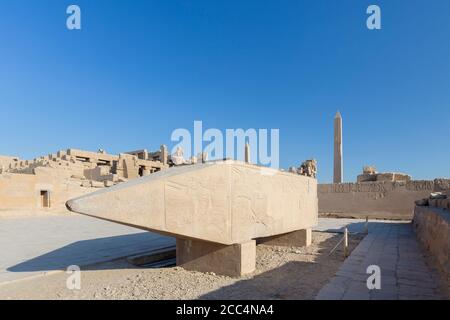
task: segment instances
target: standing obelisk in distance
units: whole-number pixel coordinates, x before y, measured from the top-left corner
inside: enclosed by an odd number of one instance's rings
[[[343,159],[342,136],[342,118],[340,112],[338,111],[335,116],[334,121],[334,178],[333,183],[343,183]]]

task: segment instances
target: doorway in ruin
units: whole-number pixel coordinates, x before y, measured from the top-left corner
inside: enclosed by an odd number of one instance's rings
[[[40,193],[40,199],[41,207],[44,208],[50,208],[50,192],[46,190],[41,190]]]

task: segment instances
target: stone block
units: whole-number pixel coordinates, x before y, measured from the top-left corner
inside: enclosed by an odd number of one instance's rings
[[[216,274],[237,277],[251,273],[255,270],[256,260],[256,242],[253,240],[238,244],[226,245],[204,241],[180,239],[178,238],[176,244],[176,256],[177,266],[180,266],[187,270],[203,272],[211,272]]]
[[[292,232],[274,236],[262,238],[257,239],[257,243],[260,244],[278,246],[292,246],[297,247],[310,246],[312,242],[312,231],[309,227],[308,229],[299,230]]]
[[[104,186],[106,187],[110,187],[114,185],[114,182],[109,180],[105,180],[104,182]]]
[[[426,198],[427,199],[423,199],[415,201],[415,204],[418,206],[428,206],[429,202],[430,201]]]
[[[91,182],[88,180],[84,180],[81,182],[81,186],[84,187],[91,187]]]
[[[124,183],[68,201],[67,205],[72,211],[125,224],[179,238],[195,239],[229,245],[310,228],[317,224],[317,181],[312,178],[283,172],[269,168],[264,168],[235,161],[219,161],[186,166],[175,167],[144,177]]]
[[[96,188],[103,188],[105,186],[103,182],[93,181],[91,181],[91,187]]]

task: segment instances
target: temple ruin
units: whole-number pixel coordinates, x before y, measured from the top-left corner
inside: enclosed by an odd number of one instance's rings
[[[249,143],[245,145],[245,162],[231,160],[209,161],[205,152],[186,160],[180,147],[171,155],[164,144],[155,153],[143,149],[112,155],[99,148],[97,152],[69,149],[31,160],[22,160],[16,157],[0,156],[0,210],[20,209],[67,210],[176,238],[176,263],[186,269],[238,277],[255,271],[256,244],[266,244],[284,246],[307,246],[311,244],[312,229],[318,222],[318,215],[357,218],[414,220],[414,225],[420,240],[430,248],[444,271],[448,264],[448,219],[450,179],[414,180],[409,174],[394,172],[378,172],[374,166],[363,166],[363,172],[351,183],[342,183],[342,116],[337,112],[335,119],[334,180],[339,183],[317,184],[317,161],[313,159],[305,160],[298,168],[292,167],[287,171],[263,167],[251,163]],[[432,235],[434,231],[441,235],[438,240]]]
[[[121,153],[117,155],[111,155],[100,149],[98,152],[93,152],[74,149],[63,150],[31,160],[22,160],[17,157],[0,156],[0,210],[17,209],[53,209],[58,210],[65,209],[65,202],[69,199],[76,196],[94,191],[99,188],[109,187],[128,180],[148,175],[168,168],[173,165],[166,146],[162,145],[159,151],[151,152],[141,150]]]

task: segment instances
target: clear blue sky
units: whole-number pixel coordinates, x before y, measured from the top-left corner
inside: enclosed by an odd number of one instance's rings
[[[103,148],[112,153],[140,148],[157,149],[162,142],[170,145],[170,133],[177,128],[193,128],[193,120],[202,120],[205,128],[280,128],[280,165],[285,168],[315,156],[319,163],[319,180],[324,183],[332,180],[333,117],[339,108],[344,118],[344,178],[353,182],[364,164],[374,164],[381,171],[402,171],[421,179],[450,175],[450,0],[418,1],[382,0],[240,1],[229,0],[179,1],[44,0],[38,1],[0,0],[0,153],[30,158],[70,147],[92,150]],[[382,8],[382,31],[369,31],[366,27],[366,7],[376,3]],[[80,5],[82,12],[82,31],[69,31],[66,27],[66,7],[71,4]]]

